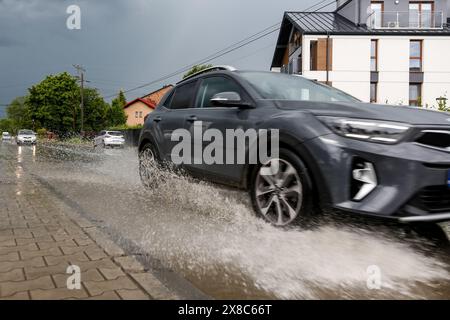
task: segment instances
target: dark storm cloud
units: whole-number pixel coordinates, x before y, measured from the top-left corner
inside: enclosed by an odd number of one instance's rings
[[[281,20],[284,10],[300,10],[320,1],[311,0],[171,0],[0,0],[0,100],[0,104],[8,103],[17,96],[26,94],[29,85],[41,80],[45,75],[64,71],[75,72],[71,64],[83,64],[87,70],[86,77],[91,81],[88,85],[98,88],[105,96],[113,94],[120,88],[129,88],[148,82],[217,51]],[[277,34],[270,36],[213,62],[219,64],[232,64],[240,68],[257,69],[269,69]],[[81,7],[81,30],[70,30],[66,29],[67,7],[73,3]],[[128,99],[141,95],[164,84],[164,82],[127,94]],[[165,82],[175,82],[176,77]]]

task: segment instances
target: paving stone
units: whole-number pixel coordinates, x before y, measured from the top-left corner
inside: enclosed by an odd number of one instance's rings
[[[7,254],[11,252],[31,251],[38,250],[40,249],[34,243],[30,243],[30,244],[16,246],[12,247],[13,246],[5,247],[1,247],[0,250],[0,255]]]
[[[35,257],[42,257],[57,256],[61,256],[62,254],[61,250],[58,248],[49,248],[47,249],[42,250],[26,251],[21,251],[20,254],[22,258],[23,259],[27,259]]]
[[[0,255],[0,263],[3,262],[14,261],[18,261],[19,259],[19,253],[17,252],[10,252],[10,253],[2,255]]]
[[[103,250],[97,247],[98,248],[90,248],[85,251],[85,253],[89,258],[91,260],[95,261],[106,258],[108,257]]]
[[[82,262],[85,261],[89,261],[88,257],[83,253],[81,252],[82,253],[78,253],[71,255],[52,256],[48,256],[44,257],[45,260],[49,266],[55,265],[60,263],[63,262],[67,262],[71,264],[79,265],[81,261]]]
[[[131,273],[130,275],[139,285],[143,287],[146,291],[153,299],[165,300],[180,299],[176,295],[170,292],[156,277],[149,273]]]
[[[28,292],[24,291],[26,292],[19,292],[7,297],[2,297],[1,300],[30,300],[30,298]]]
[[[50,290],[45,290],[39,289],[30,291],[31,298],[37,300],[53,300],[74,299],[81,299],[89,297],[87,293],[83,288],[79,289],[70,290],[66,288],[58,288]]]
[[[127,275],[121,270],[122,269],[118,267],[116,268],[100,268],[99,270],[107,280],[113,280],[118,278],[119,277]]]
[[[57,274],[65,274],[70,263],[66,262],[62,262],[56,265],[40,267],[32,267],[34,266],[24,268],[25,275],[28,280],[35,279],[44,276],[49,276]]]
[[[67,255],[72,254],[83,252],[90,249],[94,249],[99,248],[94,244],[90,244],[92,245],[84,246],[61,246],[61,251],[62,249],[63,253]],[[73,240],[69,240],[72,241],[74,244]]]
[[[81,270],[80,279],[82,283],[94,281],[104,281],[105,279],[99,272],[99,271],[95,269],[91,269],[86,271]],[[56,287],[60,288],[63,287],[67,287],[67,279],[69,278],[70,274],[57,274],[52,276],[52,277],[56,284]]]
[[[24,268],[30,266],[37,267],[41,266],[45,266],[45,263],[43,258],[41,257],[37,257],[32,259],[27,260],[23,260],[11,262],[1,262],[0,265],[0,272],[6,272],[12,270],[16,268]]]
[[[109,291],[96,296],[90,297],[86,300],[120,300],[120,298],[118,294],[113,291]]]
[[[118,257],[114,258],[114,261],[118,263],[125,271],[129,271],[134,272],[144,271],[144,269],[143,265],[132,256],[127,256],[123,257]]]
[[[127,300],[148,300],[151,298],[146,294],[144,293],[140,290],[116,290],[117,293],[122,299]]]
[[[6,272],[0,273],[0,282],[15,281],[24,281],[25,279],[22,269],[13,269],[13,270]]]
[[[8,282],[0,283],[0,297],[9,296],[15,293],[23,291],[38,289],[53,289],[54,287],[52,279],[48,275],[40,278],[32,280],[28,280],[19,282]]]
[[[102,230],[70,208],[43,185],[25,173],[21,178],[28,186],[25,194],[17,195],[13,189],[0,184],[0,203],[6,205],[0,207],[0,299],[26,300],[31,298],[43,300],[52,299],[92,299],[113,300],[126,299],[130,300],[149,299],[150,295],[146,292],[152,292],[152,297],[171,297],[156,278],[145,276],[144,267],[132,256],[127,256],[123,249],[108,237]],[[78,265],[81,270],[81,281],[83,285],[81,290],[67,290],[67,280],[71,275],[66,273],[69,264]],[[0,158],[0,175],[6,174],[13,182],[16,177],[14,173],[15,167],[13,161],[7,163],[7,167],[3,166],[4,160]],[[131,271],[136,273],[132,279],[129,275]]]
[[[56,242],[52,240],[53,241],[43,241],[37,242],[38,247],[42,250],[45,249],[54,248],[58,248],[59,246],[62,250],[63,247],[77,247],[77,244],[72,240],[65,240],[60,242]],[[66,254],[68,253],[64,252],[64,251],[63,249],[63,253]]]
[[[96,296],[108,291],[111,291],[121,289],[137,289],[136,285],[132,281],[126,277],[120,277],[114,280],[107,280],[99,282],[94,281],[90,282],[90,281],[84,283],[84,284],[91,296]]]
[[[108,259],[103,259],[95,261],[78,262],[77,265],[82,269],[80,270],[85,270],[97,268],[105,268],[112,269],[117,268],[117,266],[112,260]]]
[[[46,236],[33,238],[17,238],[15,241],[17,242],[17,246],[18,245],[37,244],[47,242],[55,242],[51,236],[49,235]]]

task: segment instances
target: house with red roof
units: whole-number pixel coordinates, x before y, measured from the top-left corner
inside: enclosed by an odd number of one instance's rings
[[[132,126],[143,125],[146,116],[154,110],[156,106],[167,92],[174,87],[171,85],[167,85],[142,97],[136,99],[128,103],[124,106],[124,110],[127,116],[127,126]]]

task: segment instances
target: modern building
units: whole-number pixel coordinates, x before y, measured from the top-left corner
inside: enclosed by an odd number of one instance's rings
[[[272,70],[301,75],[339,88],[366,102],[436,106],[439,98],[450,97],[450,0],[420,1],[396,0],[375,1],[363,0],[337,0],[337,10],[330,12],[285,12],[272,63]]]
[[[161,88],[142,97],[136,99],[128,103],[124,106],[124,110],[127,116],[127,125],[132,126],[143,125],[146,116],[154,110],[156,106],[168,90],[174,87],[172,85],[168,85]]]

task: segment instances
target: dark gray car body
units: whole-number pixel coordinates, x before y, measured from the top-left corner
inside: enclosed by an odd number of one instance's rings
[[[172,131],[181,128],[192,130],[192,120],[203,121],[204,129],[215,128],[223,132],[227,129],[239,128],[245,129],[278,129],[280,133],[280,147],[290,149],[304,162],[313,181],[315,192],[322,202],[334,208],[358,213],[399,219],[405,221],[441,221],[450,219],[450,190],[447,186],[448,172],[450,168],[450,149],[439,148],[429,145],[424,145],[417,142],[425,130],[435,130],[450,133],[450,115],[446,113],[399,106],[378,105],[362,103],[331,103],[302,101],[264,100],[253,87],[236,72],[226,71],[216,71],[200,75],[181,83],[196,82],[197,89],[202,79],[218,75],[232,79],[241,87],[244,98],[252,107],[242,108],[237,106],[206,108],[194,108],[196,94],[185,109],[172,110],[165,107],[165,102],[171,93],[167,93],[155,110],[146,120],[140,139],[140,149],[147,143],[153,144],[162,160],[170,162],[170,151],[174,143],[169,140]],[[317,116],[339,116],[351,118],[393,121],[410,124],[412,128],[400,142],[392,145],[349,139],[336,134],[319,120]],[[186,170],[199,177],[212,181],[245,189],[249,188],[249,177],[252,165],[204,165],[183,165]],[[378,186],[363,201],[353,201],[350,196],[351,167],[355,157],[366,159],[374,164],[378,179]],[[431,193],[432,201],[439,201],[438,205],[431,205],[422,199]]]

